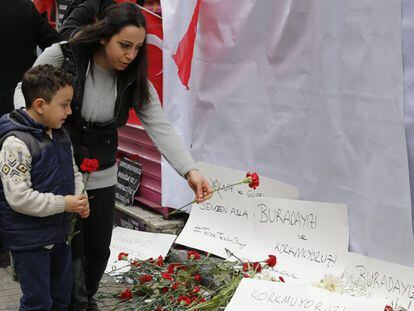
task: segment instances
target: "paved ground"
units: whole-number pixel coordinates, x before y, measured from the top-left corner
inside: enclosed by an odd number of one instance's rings
[[[7,268],[0,268],[0,311],[13,311],[18,310],[21,293],[20,287],[18,282],[13,281],[11,267]],[[111,310],[117,299],[105,299],[99,303],[102,311],[107,311]],[[113,282],[107,277],[105,275],[102,282],[107,284]],[[115,286],[119,288],[119,284]]]
[[[19,302],[21,294],[20,288],[17,282],[13,281],[10,268],[0,268],[0,311],[5,311],[18,310]]]

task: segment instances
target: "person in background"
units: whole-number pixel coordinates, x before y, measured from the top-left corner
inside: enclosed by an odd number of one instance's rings
[[[72,281],[72,267],[71,248],[67,244],[69,229],[70,213],[76,213],[83,217],[89,217],[89,206],[87,197],[83,192],[82,176],[79,172],[75,163],[69,135],[61,126],[71,112],[70,103],[73,97],[72,76],[50,65],[41,65],[30,69],[23,77],[22,86],[26,109],[15,110],[0,119],[0,174],[1,178],[0,191],[0,235],[4,240],[4,246],[11,251],[15,270],[18,276],[23,295],[20,301],[20,310],[67,310],[70,301]]]
[[[13,96],[16,85],[22,79],[23,73],[32,66],[37,57],[36,50],[37,46],[44,49],[54,43],[61,40],[59,35],[38,12],[33,4],[30,0],[0,0],[0,36],[2,39],[0,42],[0,116],[10,112],[14,109]],[[2,243],[0,240],[0,267],[4,267],[10,265],[10,260],[9,253],[1,247]]]
[[[33,64],[37,57],[36,49],[38,45],[43,50],[52,44],[60,41],[61,39],[58,33],[48,23],[48,21],[39,14],[34,5],[30,0],[0,0],[0,35],[2,39],[0,42],[0,115],[11,112],[14,108],[13,100],[13,96],[17,83],[21,81],[23,75]]]
[[[94,296],[99,287],[99,283],[105,270],[110,253],[109,249],[112,233],[117,175],[116,155],[118,143],[117,128],[125,126],[130,108],[134,109],[152,140],[163,155],[176,171],[187,180],[189,185],[194,192],[198,203],[211,198],[212,190],[210,185],[197,169],[194,161],[183,146],[171,125],[167,122],[155,89],[147,79],[146,28],[145,19],[137,5],[129,2],[118,3],[105,8],[101,19],[95,20],[102,5],[101,1],[87,0],[77,6],[65,20],[60,30],[63,37],[70,41],[53,45],[40,56],[35,64],[49,64],[66,69],[75,76],[74,98],[71,105],[73,112],[65,124],[70,134],[74,148],[75,160],[78,165],[86,158],[98,159],[99,163],[99,170],[90,174],[87,185],[87,192],[90,199],[90,217],[77,223],[80,232],[73,240],[72,248],[73,258],[74,283],[70,310],[99,310]],[[20,91],[19,85],[16,89],[16,99]]]

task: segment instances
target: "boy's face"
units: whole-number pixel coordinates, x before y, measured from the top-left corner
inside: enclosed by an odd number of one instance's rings
[[[45,102],[44,103],[41,108],[42,111],[41,116],[42,120],[42,124],[51,129],[56,129],[60,128],[66,119],[68,115],[72,113],[70,105],[71,101],[73,97],[73,90],[72,86],[66,85],[58,90],[49,103]]]

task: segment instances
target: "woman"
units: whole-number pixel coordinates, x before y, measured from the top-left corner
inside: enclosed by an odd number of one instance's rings
[[[95,158],[99,160],[100,170],[91,174],[87,184],[88,196],[91,197],[89,218],[80,222],[80,234],[76,235],[72,243],[74,279],[71,310],[99,310],[93,297],[97,290],[110,253],[109,248],[112,231],[116,177],[117,169],[115,162],[117,146],[117,128],[126,124],[129,108],[134,108],[152,140],[164,156],[179,174],[185,177],[195,194],[198,203],[211,197],[212,191],[208,182],[196,169],[195,163],[183,147],[170,124],[166,121],[155,90],[147,80],[146,68],[147,62],[145,42],[146,32],[145,20],[138,7],[131,3],[121,3],[108,7],[100,20],[79,30],[80,26],[93,22],[99,8],[99,1],[86,1],[74,9],[63,25],[61,31],[64,36],[72,36],[68,43],[55,44],[48,49],[36,60],[35,65],[47,63],[64,68],[75,75],[74,90],[74,97],[71,105],[73,113],[66,121],[66,127],[70,133],[78,166],[84,158]]]

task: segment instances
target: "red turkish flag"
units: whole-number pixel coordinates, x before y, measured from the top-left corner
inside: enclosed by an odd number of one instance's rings
[[[141,11],[146,19],[147,27],[147,32],[146,41],[147,47],[148,69],[148,78],[154,86],[162,104],[162,93],[163,77],[162,72],[163,66],[162,62],[163,60],[162,47],[163,39],[162,18],[159,16],[141,7]],[[128,122],[135,124],[141,124],[137,117],[134,111],[131,109],[129,116]]]
[[[55,27],[55,20],[54,16],[55,12],[55,0],[33,0],[33,2],[36,8],[39,12],[41,14],[42,14],[46,12],[48,18],[49,24],[53,27]]]
[[[182,84],[186,87],[187,91],[189,89],[188,85],[190,77],[191,71],[191,67],[194,49],[195,40],[196,36],[198,19],[201,0],[197,0],[197,2],[187,31],[181,40],[178,46],[176,53],[172,56],[178,68],[178,74]]]

